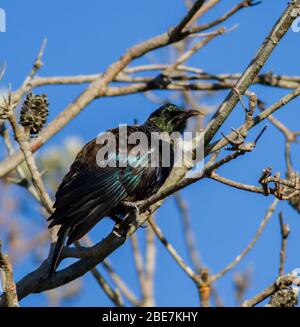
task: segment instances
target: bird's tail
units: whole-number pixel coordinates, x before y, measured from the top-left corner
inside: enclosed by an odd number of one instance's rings
[[[49,275],[50,276],[51,276],[55,273],[56,269],[57,268],[60,261],[60,257],[65,243],[65,241],[69,232],[69,229],[68,229],[59,235],[56,243],[55,246],[51,260]]]

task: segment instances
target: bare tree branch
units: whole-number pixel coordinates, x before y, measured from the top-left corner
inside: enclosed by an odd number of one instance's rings
[[[283,215],[281,211],[279,214],[280,229],[281,237],[280,262],[279,267],[279,276],[283,276],[284,274],[284,266],[286,257],[286,253],[287,239],[290,232],[290,229],[288,224],[284,224],[283,219]]]
[[[180,192],[177,192],[174,197],[183,223],[183,229],[185,237],[185,241],[187,246],[190,257],[196,271],[200,271],[202,265],[199,253],[197,249],[197,248],[193,231],[190,222],[190,218],[188,210],[186,201],[185,201]]]
[[[154,89],[179,90],[203,90],[232,89],[208,125],[205,130],[205,155],[221,150],[235,134],[233,133],[214,143],[210,143],[250,85],[254,83],[290,88],[294,90],[253,118],[247,119],[239,129],[244,140],[248,131],[262,121],[270,117],[277,110],[300,94],[300,79],[295,76],[284,76],[284,78],[259,73],[274,49],[294,21],[293,9],[300,9],[300,1],[291,2],[262,44],[256,55],[242,74],[226,74],[214,75],[203,72],[201,69],[182,65],[186,60],[214,37],[225,32],[222,28],[214,32],[205,33],[205,38],[187,50],[185,48],[174,64],[164,65],[146,65],[128,68],[131,62],[153,50],[176,43],[219,24],[243,8],[255,5],[254,1],[243,1],[219,19],[203,25],[196,25],[195,21],[209,9],[219,2],[215,0],[194,2],[186,16],[173,28],[166,32],[134,46],[102,73],[90,75],[55,77],[40,77],[34,76],[41,65],[41,60],[44,49],[43,45],[30,73],[21,86],[13,95],[14,104],[18,103],[26,92],[35,87],[54,84],[89,83],[85,90],[44,129],[37,139],[30,142],[25,132],[16,122],[14,114],[10,109],[7,117],[12,125],[15,136],[20,146],[20,151],[12,153],[0,163],[0,176],[4,176],[16,168],[25,159],[30,171],[35,187],[43,205],[50,214],[53,204],[47,193],[32,154],[37,150],[74,118],[91,102],[100,97],[122,95]],[[267,195],[272,194],[279,198],[288,199],[288,195],[282,192],[283,187],[293,189],[292,195],[299,194],[299,185],[294,181],[282,178],[277,174],[260,179],[261,187],[243,184],[228,180],[216,174],[215,170],[249,151],[236,148],[234,152],[216,161],[214,157],[205,166],[203,171],[198,171],[190,177],[185,175],[191,167],[186,166],[173,171],[166,184],[154,195],[139,205],[140,212],[139,221],[144,222],[148,220],[157,236],[189,278],[193,280],[198,287],[202,305],[208,306],[213,282],[222,276],[239,262],[255,244],[278,201],[276,198],[260,226],[254,239],[240,255],[220,273],[211,276],[206,268],[196,273],[184,262],[173,247],[167,242],[159,228],[150,217],[166,197],[204,178],[211,178],[240,189]],[[49,257],[40,266],[17,283],[17,289],[19,300],[30,294],[52,289],[70,282],[91,270],[110,298],[118,305],[123,305],[118,289],[114,290],[94,268],[125,242],[127,237],[136,232],[136,227],[131,227],[130,220],[115,226],[114,230],[102,241],[90,247],[64,248],[63,257],[71,257],[81,259],[66,268],[59,271],[54,276],[48,277]],[[129,301],[135,305],[153,305],[153,280],[155,251],[154,247],[153,234],[147,233],[145,264],[133,235],[133,246],[136,264],[141,285],[143,298],[139,300],[117,274],[107,264],[103,263],[113,281]],[[131,76],[134,72],[157,70],[162,74],[170,75],[170,81],[164,84],[158,76]],[[109,86],[113,82],[122,82],[128,84],[119,86]],[[275,125],[285,133],[288,131],[275,121]],[[195,266],[202,265],[195,258],[192,254]],[[276,184],[274,189],[267,187],[270,182]],[[175,71],[180,71],[180,76],[173,76]],[[2,295],[0,301],[3,305],[6,301]],[[195,245],[189,244],[190,250]],[[193,83],[197,79],[202,82]],[[267,292],[257,298],[263,297]]]
[[[108,273],[110,277],[114,282],[122,293],[128,300],[130,302],[135,306],[139,306],[140,305],[140,301],[139,301],[133,292],[128,286],[122,279],[115,271],[112,266],[109,262],[108,260],[104,260],[102,263],[103,266]]]
[[[293,284],[297,277],[296,275],[292,274],[288,274],[283,276],[278,277],[276,281],[271,285],[256,295],[251,299],[244,301],[242,306],[245,307],[253,307],[255,306],[273,294],[277,291],[288,287]]]
[[[253,239],[241,253],[235,258],[233,262],[232,262],[228,265],[220,272],[210,277],[213,282],[219,279],[226,273],[235,267],[248,253],[253,247],[254,246],[261,235],[266,225],[266,224],[272,216],[277,205],[279,200],[275,199],[269,208],[256,233]]]
[[[123,56],[117,61],[110,65],[104,73],[94,81],[78,96],[76,100],[72,103],[63,111],[46,127],[35,141],[30,144],[31,150],[33,153],[44,144],[49,139],[65,126],[69,122],[73,119],[90,103],[95,99],[105,95],[109,84],[119,73],[135,59],[136,59],[151,51],[181,40],[196,31],[190,31],[182,32],[185,26],[201,7],[205,0],[197,0],[193,6],[181,22],[169,31],[129,48]],[[0,164],[0,177],[5,175],[23,161],[23,157],[19,152],[12,157],[9,157]]]
[[[145,306],[155,306],[154,289],[154,278],[155,266],[156,250],[155,241],[154,237],[155,237],[153,230],[151,228],[147,228],[146,231],[146,237],[145,270],[145,279],[144,298],[143,302]]]
[[[137,235],[136,234],[132,234],[130,237],[132,251],[133,253],[134,260],[137,273],[141,291],[142,291],[142,294],[145,294],[145,279],[144,264],[142,255],[139,247]]]
[[[264,65],[274,49],[291,26],[295,18],[292,14],[294,10],[300,6],[300,1],[292,2],[288,5],[287,9],[279,19],[268,36],[267,36],[253,59],[236,84],[235,87],[239,94],[244,94],[249,86],[258,74]],[[206,128],[205,135],[205,144],[207,145],[215,135],[223,123],[227,118],[235,107],[239,100],[239,96],[233,91],[231,91],[220,106],[217,112]]]
[[[148,221],[153,230],[155,234],[171,255],[177,263],[183,270],[187,275],[189,277],[197,284],[195,285],[200,285],[201,281],[198,276],[184,261],[177,252],[171,244],[167,241],[162,232],[158,226],[154,221],[153,218],[149,218]]]
[[[2,243],[0,240],[0,273],[4,272],[3,273],[3,275],[1,279],[2,281],[2,286],[4,291],[4,295],[6,306],[11,307],[19,307],[18,298],[16,290],[16,288],[13,277],[13,270],[11,264],[10,264],[8,256],[3,254],[2,251]]]

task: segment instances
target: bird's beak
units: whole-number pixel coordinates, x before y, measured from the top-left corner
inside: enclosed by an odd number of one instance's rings
[[[199,115],[200,113],[200,112],[196,110],[190,109],[191,110],[186,110],[185,112],[185,116],[188,118]]]

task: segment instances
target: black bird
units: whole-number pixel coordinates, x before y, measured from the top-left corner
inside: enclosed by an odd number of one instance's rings
[[[82,237],[102,219],[106,216],[116,221],[124,218],[129,211],[128,204],[143,200],[156,193],[163,184],[171,172],[174,162],[174,157],[171,144],[171,156],[170,165],[166,167],[162,164],[162,150],[161,145],[156,147],[159,154],[159,164],[155,167],[143,164],[138,156],[130,157],[130,152],[136,144],[128,144],[127,153],[122,152],[118,146],[115,153],[108,153],[107,159],[112,156],[117,163],[116,167],[100,167],[96,160],[98,151],[105,146],[95,139],[85,145],[78,154],[69,171],[62,181],[56,193],[53,214],[47,219],[51,222],[49,228],[59,224],[58,237],[51,262],[50,274],[54,273],[59,263],[60,256],[65,242],[67,246]],[[142,126],[127,126],[127,137],[136,132],[143,132],[149,141],[152,132],[178,132],[182,133],[189,117],[199,114],[196,110],[184,110],[173,104],[167,104],[154,111]],[[116,137],[117,145],[122,137],[118,128],[108,130]],[[146,160],[149,160],[150,145],[146,152]],[[121,161],[129,164],[123,166],[119,164]]]

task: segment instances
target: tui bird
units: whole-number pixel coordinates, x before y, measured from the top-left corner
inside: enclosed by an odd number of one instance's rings
[[[162,151],[161,144],[155,147],[159,154],[159,164],[155,167],[145,164],[145,156],[143,156],[142,162],[138,156],[130,157],[130,151],[134,146],[127,143],[127,153],[121,152],[120,147],[117,146],[115,153],[109,153],[108,157],[112,158],[117,162],[117,166],[109,166],[103,167],[97,163],[97,152],[105,146],[98,139],[94,139],[86,144],[78,154],[69,171],[63,179],[55,195],[54,211],[48,219],[50,221],[49,228],[60,224],[57,241],[53,254],[50,270],[50,274],[54,273],[59,263],[60,257],[64,244],[69,245],[82,237],[102,219],[106,216],[117,222],[125,218],[133,203],[143,200],[156,193],[163,184],[171,172],[174,162],[174,153],[171,146],[171,158],[169,166],[162,165]],[[149,140],[153,132],[165,132],[169,134],[176,132],[183,132],[188,118],[200,114],[195,110],[184,110],[173,104],[165,104],[151,114],[143,125],[127,127],[127,137],[136,132],[143,132]],[[107,131],[113,133],[118,145],[122,137],[118,128]],[[150,146],[146,151],[147,155],[151,152]],[[127,165],[120,165],[120,162],[127,163]],[[150,159],[148,155],[146,161]]]

